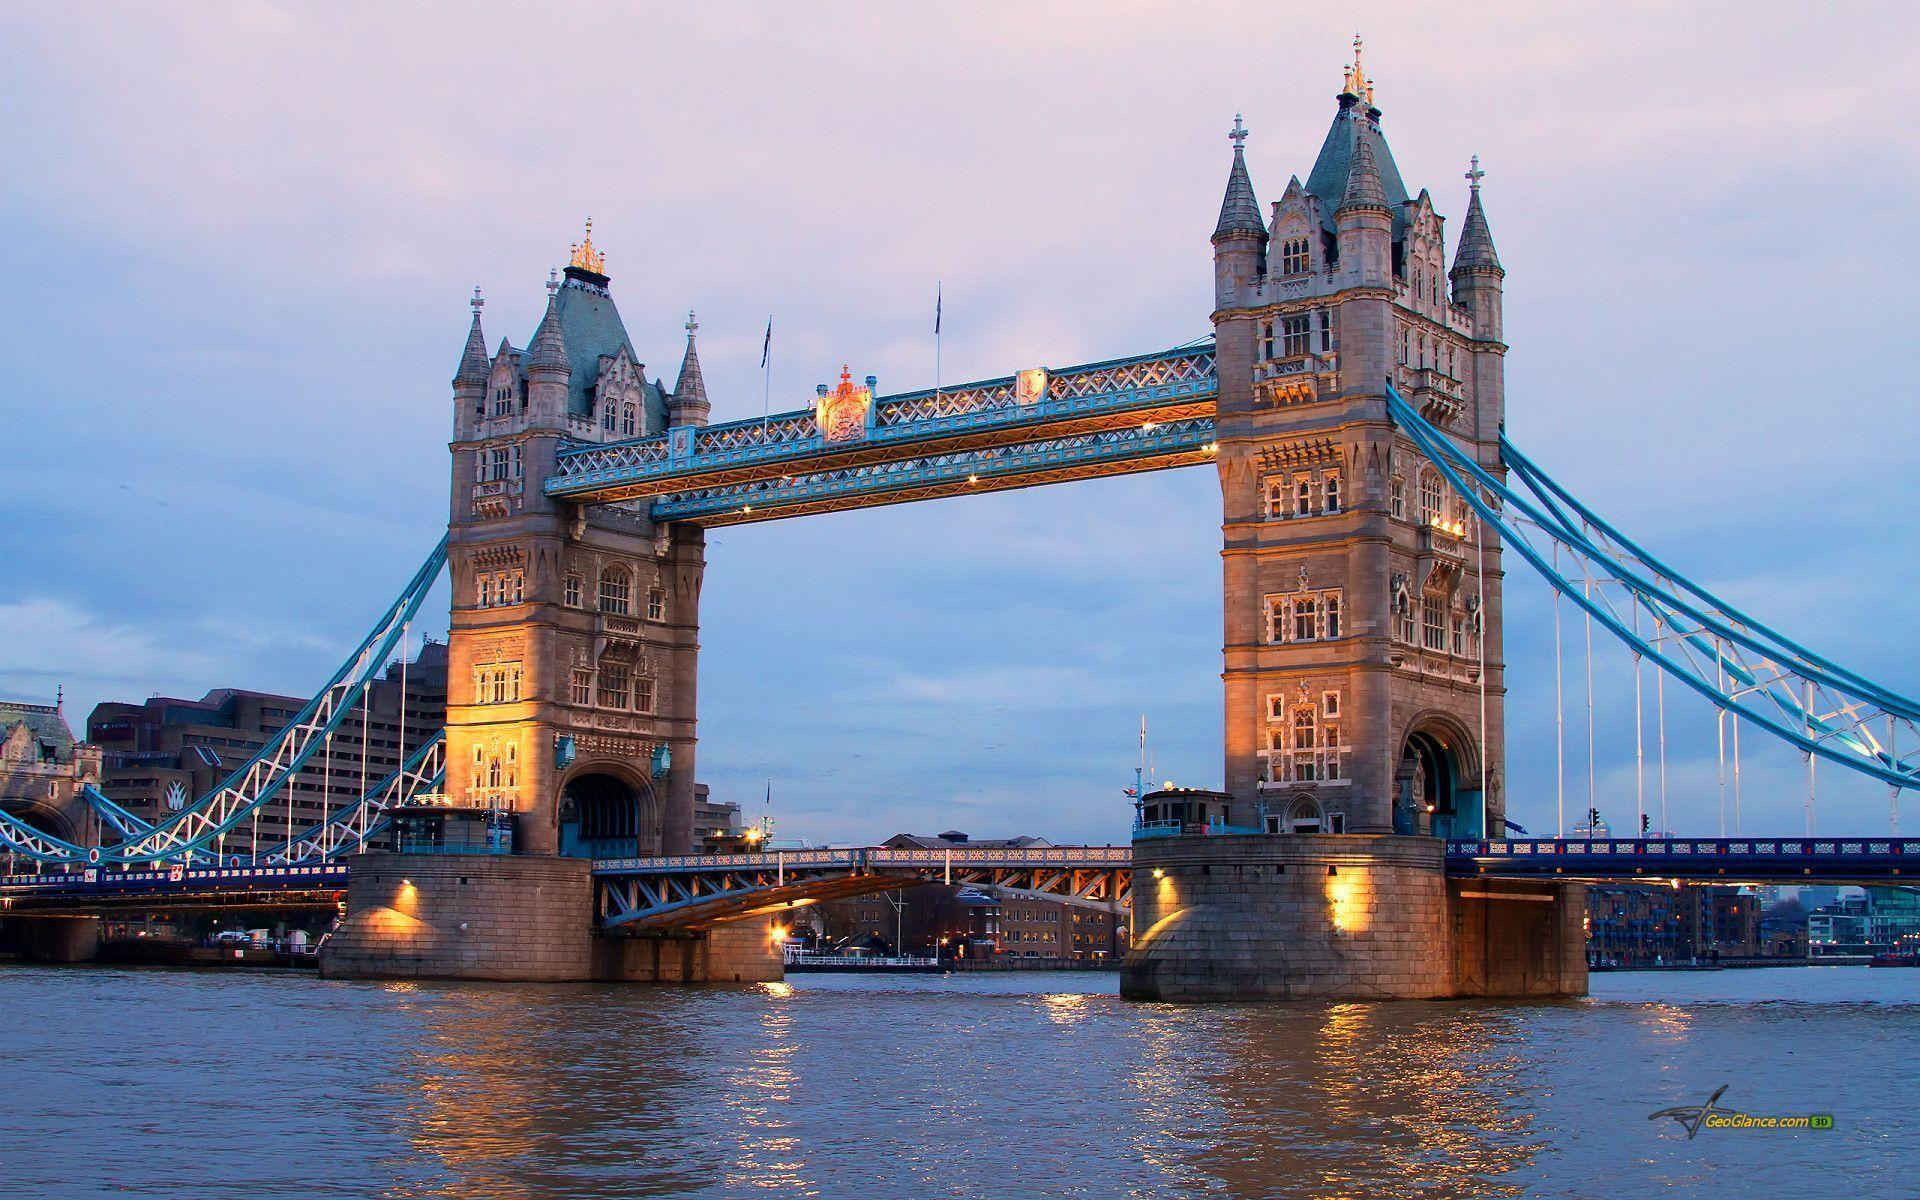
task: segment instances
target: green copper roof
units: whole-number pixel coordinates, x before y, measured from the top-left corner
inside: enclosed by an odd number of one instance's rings
[[[1364,106],[1343,97],[1342,105],[1327,134],[1306,184],[1307,190],[1320,199],[1327,228],[1333,228],[1333,215],[1346,197],[1355,146],[1361,137],[1367,138],[1388,206],[1394,210],[1394,231],[1397,238],[1403,231],[1406,219],[1400,207],[1410,197],[1390,151],[1378,127],[1364,116]]]

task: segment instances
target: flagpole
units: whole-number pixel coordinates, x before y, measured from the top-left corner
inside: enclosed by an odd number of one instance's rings
[[[763,427],[768,423],[770,414],[770,353],[772,318],[770,314],[767,325],[765,338],[763,342]]]
[[[935,329],[936,341],[935,394],[937,402],[941,388],[941,343],[943,300],[943,284],[937,282],[936,303],[936,320]]]

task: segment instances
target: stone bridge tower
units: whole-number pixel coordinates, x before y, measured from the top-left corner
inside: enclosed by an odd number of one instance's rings
[[[1495,472],[1504,411],[1500,268],[1480,202],[1477,163],[1460,243],[1449,275],[1442,220],[1427,190],[1409,196],[1386,142],[1357,48],[1331,126],[1305,184],[1294,176],[1267,218],[1256,203],[1237,126],[1229,182],[1214,236],[1225,579],[1226,781],[1235,821],[1279,831],[1426,834],[1473,838],[1502,824],[1501,548],[1387,416],[1386,381]]]
[[[592,245],[590,225],[562,278],[551,279],[545,316],[524,350],[504,341],[488,356],[476,290],[473,321],[456,376],[449,551],[452,598],[446,790],[451,803],[516,812],[516,846],[521,853],[610,856],[692,850],[698,606],[704,568],[704,532],[692,526],[655,526],[644,504],[582,507],[547,499],[541,488],[567,444],[616,441],[706,422],[709,410],[690,318],[684,362],[672,392],[647,377],[613,300],[603,255]]]
[[[1246,132],[1236,118],[1228,186],[1213,234],[1219,466],[1223,500],[1225,796],[1155,795],[1149,811],[1183,815],[1143,829],[1134,844],[1134,935],[1121,986],[1131,998],[1390,997],[1579,993],[1586,988],[1580,888],[1465,887],[1446,878],[1443,838],[1477,839],[1504,827],[1500,548],[1388,415],[1387,383],[1495,473],[1503,414],[1502,273],[1482,206],[1476,161],[1457,252],[1448,269],[1443,223],[1427,190],[1410,196],[1389,150],[1357,40],[1332,123],[1305,183],[1295,175],[1268,213],[1258,205],[1245,159]]]

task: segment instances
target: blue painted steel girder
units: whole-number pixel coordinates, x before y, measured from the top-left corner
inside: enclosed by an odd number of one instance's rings
[[[1218,390],[1211,344],[1053,370],[1039,370],[976,383],[873,399],[865,429],[830,440],[819,427],[814,409],[784,412],[763,419],[675,429],[663,434],[608,444],[575,446],[561,452],[554,475],[542,486],[548,495],[588,503],[603,503],[854,466],[872,465],[1108,429],[1125,422],[1157,422],[1210,413]]]
[[[1215,456],[1214,419],[1208,415],[1063,437],[802,474],[758,482],[688,490],[663,496],[653,504],[652,515],[656,521],[682,521],[707,526],[730,525],[1171,468],[1212,464]]]

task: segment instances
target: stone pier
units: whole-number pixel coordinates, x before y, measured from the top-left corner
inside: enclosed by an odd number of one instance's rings
[[[706,930],[637,936],[602,936],[593,929],[591,863],[587,859],[528,855],[436,855],[377,853],[353,857],[346,919],[321,949],[320,971],[324,977],[350,979],[429,978],[539,982],[593,980],[700,984],[768,981],[783,978],[783,964],[767,920],[750,920]]]
[[[1584,894],[1580,886],[1448,881],[1439,839],[1400,835],[1246,834],[1144,838],[1134,842],[1134,938],[1122,972],[1122,994],[1130,999],[1174,1001],[1273,999],[1432,999],[1480,996],[1564,996],[1585,994]]]

